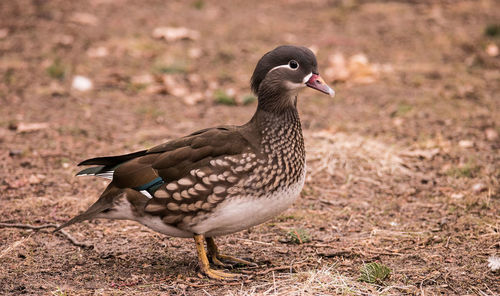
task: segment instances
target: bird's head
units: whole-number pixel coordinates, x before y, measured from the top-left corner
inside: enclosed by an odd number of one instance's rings
[[[309,48],[287,45],[277,47],[264,55],[258,62],[251,79],[251,84],[252,90],[259,96],[259,104],[264,99],[268,105],[272,101],[281,105],[287,104],[286,100],[294,97],[297,91],[307,86],[329,95],[333,97],[335,93],[322,79],[319,74],[316,58],[313,52]]]

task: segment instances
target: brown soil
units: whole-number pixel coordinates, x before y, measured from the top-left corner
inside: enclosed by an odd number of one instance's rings
[[[94,245],[93,249],[79,248],[62,236],[46,230],[0,228],[0,292],[5,295],[209,295],[408,294],[500,295],[500,274],[489,269],[488,257],[500,254],[500,137],[500,58],[485,48],[500,44],[494,25],[500,25],[499,1],[292,1],[130,1],[120,0],[46,1],[0,1],[0,222],[38,225],[63,222],[87,208],[105,187],[103,179],[74,177],[78,162],[89,157],[123,153],[142,149],[205,127],[228,123],[241,124],[250,118],[257,104],[216,105],[212,93],[217,89],[234,89],[239,103],[250,90],[247,82],[260,55],[280,44],[299,44],[316,47],[320,71],[326,70],[334,52],[348,57],[362,52],[374,64],[386,65],[382,71],[368,70],[368,81],[349,77],[329,81],[338,93],[334,100],[308,89],[302,92],[298,102],[307,143],[309,175],[300,200],[282,216],[250,230],[217,239],[224,252],[259,262],[259,268],[238,267],[231,271],[247,275],[239,282],[218,282],[199,277],[193,241],[166,237],[128,221],[90,221],[67,228],[76,239]],[[162,26],[185,27],[201,32],[198,39],[169,42],[151,37],[154,29]],[[379,262],[392,269],[390,277],[375,284],[359,282],[360,268],[367,262]],[[90,92],[78,92],[70,87],[74,74],[89,77],[95,85]],[[191,93],[203,92],[202,100],[194,105],[187,104],[166,79]],[[291,243],[288,233],[294,228],[309,234],[310,242]],[[107,57],[94,57],[99,46],[107,50]]]

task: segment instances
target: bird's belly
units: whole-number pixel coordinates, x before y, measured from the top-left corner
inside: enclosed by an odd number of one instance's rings
[[[168,225],[163,222],[160,217],[154,216],[150,216],[148,215],[137,219],[138,222],[157,232],[170,236],[175,237],[188,238],[193,237],[194,233],[184,230],[178,228],[174,226]]]
[[[237,232],[262,223],[274,217],[288,208],[296,199],[299,195],[304,183],[305,178],[301,178],[298,182],[286,188],[280,189],[268,194],[257,197],[252,196],[232,197],[222,203],[208,218],[201,220],[199,224],[193,226],[192,231],[196,233],[203,234],[209,237],[233,233]]]
[[[96,215],[96,218],[102,218],[120,220],[130,220],[138,222],[147,227],[155,231],[169,236],[178,237],[183,237],[187,238],[193,236],[193,233],[170,225],[165,224],[160,217],[156,216],[149,215],[139,216],[135,214],[132,210],[133,206],[126,198],[122,198],[115,206],[112,211]]]

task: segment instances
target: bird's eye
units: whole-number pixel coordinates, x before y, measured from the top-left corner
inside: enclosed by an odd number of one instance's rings
[[[291,69],[295,69],[294,70],[298,68],[299,66],[298,62],[294,60],[290,60],[292,61],[289,61],[289,65]]]

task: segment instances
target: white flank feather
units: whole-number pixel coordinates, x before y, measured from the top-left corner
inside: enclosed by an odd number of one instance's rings
[[[150,199],[154,198],[153,197],[149,192],[145,190],[141,190],[140,193],[141,193]]]
[[[114,171],[105,171],[107,172],[98,173],[100,174],[95,174],[95,176],[96,176],[112,180],[113,178]]]
[[[488,263],[489,261],[488,267],[492,270],[490,271],[496,272],[494,271],[500,270],[500,257],[498,257],[493,255],[488,258]]]

